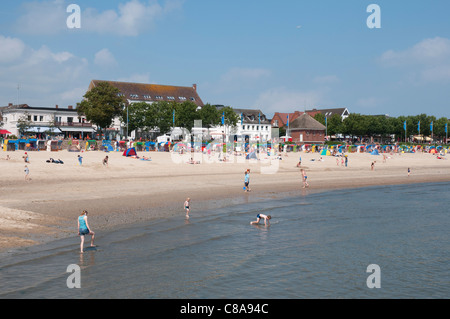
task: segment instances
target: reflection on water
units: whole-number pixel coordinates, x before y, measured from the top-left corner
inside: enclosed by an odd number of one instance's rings
[[[450,197],[447,191],[449,184],[428,184],[368,188],[309,195],[277,200],[244,203],[208,211],[191,213],[190,219],[183,216],[150,222],[97,235],[98,249],[79,254],[79,237],[63,240],[38,248],[29,248],[27,253],[0,260],[0,298],[412,298],[445,298],[449,296],[449,218],[446,207]],[[76,264],[81,268],[81,289],[67,289],[67,265]],[[366,270],[371,263],[381,267],[381,289],[368,289],[366,285],[368,274]],[[258,213],[270,214],[272,218],[269,228],[261,221],[259,225],[250,225]]]

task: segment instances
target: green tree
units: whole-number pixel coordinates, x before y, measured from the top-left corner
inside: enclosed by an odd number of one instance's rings
[[[201,119],[197,111],[198,106],[194,103],[190,101],[187,101],[179,104],[174,104],[176,114],[175,118],[176,122],[176,126],[184,128],[191,132],[194,125],[194,121]]]
[[[314,119],[324,125],[326,125],[325,115],[321,113],[317,113],[314,117]]]
[[[240,116],[234,111],[232,107],[228,106],[221,109],[221,112],[219,112],[220,118],[220,125],[222,125],[222,117],[224,114],[224,120],[225,124],[234,128],[240,120]]]
[[[210,104],[206,104],[198,111],[198,115],[202,122],[203,127],[208,128],[219,125],[221,122],[221,115],[218,111],[216,107],[215,107]]]
[[[327,118],[327,127],[328,135],[334,135],[340,133],[344,132],[343,131],[342,119],[340,115],[336,114],[331,115],[333,116]]]
[[[19,135],[23,135],[28,131],[31,126],[30,116],[28,112],[25,112],[24,115],[19,118],[16,125],[19,132]]]
[[[122,113],[122,123],[128,124],[128,131],[129,133],[133,131],[141,129],[142,130],[147,127],[147,123],[146,123],[150,105],[145,102],[140,102],[134,103],[126,106]]]
[[[98,126],[100,128],[106,128],[110,127],[115,117],[122,115],[123,109],[126,102],[124,97],[120,95],[120,91],[118,89],[107,82],[102,82],[84,95],[84,100],[78,104],[77,111],[79,115],[85,115],[87,120]]]

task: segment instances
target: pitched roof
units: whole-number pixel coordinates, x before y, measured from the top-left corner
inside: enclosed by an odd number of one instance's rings
[[[240,116],[241,112],[243,116],[243,122],[249,124],[259,124],[259,120],[261,120],[261,124],[270,124],[270,121],[262,111],[258,109],[237,109],[233,108],[234,111]]]
[[[165,85],[125,82],[111,81],[92,80],[89,86],[89,90],[102,82],[107,82],[120,90],[127,100],[134,101],[142,101],[155,102],[159,101],[176,102],[181,103],[187,101],[191,101],[200,107],[204,106],[203,102],[197,92],[197,87],[195,84],[191,87],[171,86]]]
[[[326,128],[325,126],[313,118],[312,118],[309,114],[305,113],[301,115],[290,124],[290,129],[293,130],[301,129],[312,130],[325,130]]]
[[[283,127],[287,125],[288,120],[287,119],[289,114],[289,122],[291,123],[303,113],[301,112],[297,111],[293,113],[283,113],[275,112],[273,118],[274,119],[280,118],[278,119],[282,122],[281,123],[277,123],[279,127]]]

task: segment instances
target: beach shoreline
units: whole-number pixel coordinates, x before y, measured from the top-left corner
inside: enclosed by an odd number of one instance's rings
[[[89,211],[89,223],[99,236],[103,230],[110,230],[142,221],[179,216],[184,219],[183,203],[187,196],[191,198],[191,218],[195,218],[195,211],[204,211],[235,204],[244,205],[252,202],[294,196],[306,196],[311,193],[373,186],[445,182],[450,181],[450,163],[446,160],[439,160],[431,154],[424,153],[387,155],[386,163],[381,157],[363,153],[349,153],[349,167],[343,166],[330,156],[321,156],[317,153],[289,153],[280,160],[243,161],[239,159],[231,163],[225,163],[202,158],[202,164],[189,164],[177,154],[161,152],[142,152],[137,155],[151,157],[153,161],[141,161],[137,159],[123,157],[121,152],[104,153],[100,152],[70,153],[66,151],[56,152],[29,152],[30,158],[29,166],[31,181],[25,181],[24,172],[23,152],[0,152],[0,169],[3,173],[0,185],[0,206],[3,213],[0,217],[0,254],[33,245],[40,245],[53,240],[77,236],[76,219],[83,209]],[[303,189],[298,163],[299,156],[302,156],[302,166],[307,172],[310,188]],[[244,170],[251,168],[250,187],[252,191],[248,193],[243,192]],[[63,160],[64,164],[46,163],[50,157]],[[101,163],[106,155],[110,156],[108,167]],[[78,164],[77,155],[83,155],[83,165]],[[375,160],[375,169],[371,171],[370,166]],[[411,168],[411,177],[407,173],[407,168]],[[11,156],[10,160],[4,160],[7,154]],[[274,169],[265,175],[268,167]]]

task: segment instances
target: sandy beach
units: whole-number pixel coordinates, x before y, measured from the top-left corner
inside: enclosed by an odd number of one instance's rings
[[[188,164],[189,156],[163,152],[138,152],[139,156],[151,157],[151,161],[123,157],[121,152],[104,153],[99,151],[76,153],[66,151],[54,152],[28,152],[30,159],[29,167],[31,181],[25,181],[24,151],[10,152],[0,151],[0,210],[0,253],[22,247],[44,243],[50,240],[77,235],[77,217],[83,209],[89,211],[89,223],[99,237],[102,230],[115,228],[140,221],[177,215],[184,219],[183,203],[187,197],[191,197],[191,216],[195,217],[195,210],[206,210],[231,204],[243,204],[247,202],[284,196],[304,196],[312,192],[318,192],[341,188],[349,188],[382,185],[450,181],[450,161],[425,153],[387,154],[385,163],[382,155],[376,156],[365,153],[348,153],[348,168],[338,164],[335,157],[321,156],[317,153],[289,153],[280,160],[263,157],[259,160],[245,161],[243,157],[233,157],[230,162],[219,162],[216,156],[209,159],[207,155],[196,154],[194,159],[201,164]],[[301,155],[303,167],[306,171],[310,187],[303,190],[300,170],[296,165]],[[250,187],[252,191],[248,193],[243,192],[244,171],[251,168]],[[64,164],[46,163],[50,158],[63,160]],[[102,165],[104,156],[109,156],[109,166]],[[83,165],[78,164],[77,155],[83,156]],[[370,164],[375,161],[373,172]],[[408,167],[412,170],[408,178]],[[4,160],[8,154],[11,160]]]

